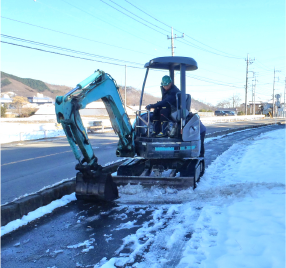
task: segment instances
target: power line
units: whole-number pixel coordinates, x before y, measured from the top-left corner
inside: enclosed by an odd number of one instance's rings
[[[193,38],[186,34],[185,35],[185,36],[191,39],[192,39],[197,42],[216,51],[226,54],[227,55],[223,55],[218,53],[210,52],[211,53],[219,55],[225,57],[237,59],[244,59],[244,58],[230,54],[214,48],[203,43]],[[176,31],[181,32],[179,31],[175,29]],[[187,42],[191,43],[188,41],[187,41]]]
[[[196,48],[196,49],[204,51],[210,53],[220,56],[226,57],[229,58],[239,59],[243,59],[243,58],[235,56],[231,56],[223,55],[219,53],[214,52],[201,47],[197,45],[190,42],[191,41],[186,40],[182,41],[180,40],[178,41],[186,45]],[[175,29],[177,31],[183,34],[183,35],[185,34]],[[223,52],[223,53],[227,54],[228,53]],[[187,35],[186,35],[184,36],[189,36]],[[100,0],[102,1],[104,0]]]
[[[70,52],[77,54],[87,55],[88,56],[95,57],[99,57],[105,59],[114,61],[118,61],[128,63],[134,64],[142,66],[144,64],[140,63],[127,61],[118,59],[94,54],[86,52],[74,50],[68,48],[60,47],[43,43],[38,42],[30,40],[20,38],[3,34],[1,34],[2,37],[16,41],[24,42],[32,44],[46,47],[60,50]]]
[[[268,95],[257,92],[256,93],[256,94],[264,96],[268,96],[269,98],[269,93]]]
[[[119,12],[132,19],[138,22],[151,29],[163,35],[165,35],[165,34],[157,30],[142,22],[136,19],[121,11],[115,7],[109,4],[102,0],[99,0],[102,2],[111,7]]]
[[[120,7],[133,15],[148,23],[158,28],[167,32],[169,32],[169,31],[158,26],[146,20],[141,17],[140,17],[127,9],[118,4],[111,0],[108,1],[110,1],[116,5]]]
[[[245,58],[235,56],[235,55],[230,54],[219,50],[212,47],[201,42],[186,34],[185,35],[185,36],[203,45],[219,52],[221,52],[225,54],[229,55],[230,58],[244,59]],[[139,8],[138,7],[127,0],[124,0],[128,3],[145,14],[150,17],[166,26],[170,28],[172,27],[152,16],[146,12]],[[174,28],[174,30],[182,34],[184,33]],[[224,55],[218,54],[216,55],[220,55],[222,56]],[[186,41],[188,42],[191,44],[193,44],[189,42],[190,41]],[[192,45],[196,46],[195,44]],[[209,52],[208,50],[207,52]],[[210,53],[212,53],[211,51]]]
[[[126,0],[124,0],[134,7],[150,17],[159,22],[170,28],[172,27],[168,25],[152,16],[144,11],[133,4]]]
[[[196,75],[193,75],[193,77],[201,78],[208,79],[206,80],[216,82],[223,83],[229,85],[235,86],[236,85],[241,83],[232,83],[224,82],[220,80],[213,79],[200,76]]]
[[[226,75],[216,72],[212,71],[202,68],[199,69],[202,70],[213,73],[224,76],[231,78],[238,79],[237,77],[233,77],[233,76]]]
[[[108,62],[102,61],[91,59],[80,57],[72,55],[65,54],[52,51],[45,50],[33,47],[26,46],[9,42],[3,41],[1,39],[1,43],[3,43],[20,47],[30,49],[37,50],[43,52],[50,53],[63,56],[85,60],[91,61],[104,63],[114,65],[121,66],[125,66],[125,64],[121,64]],[[142,67],[138,67],[127,65],[126,66],[128,67],[138,69],[145,69]]]
[[[198,49],[206,52],[211,53],[216,55],[225,57],[230,58],[239,59],[243,59],[242,57],[238,57],[219,50],[215,49],[196,40],[198,42],[210,48],[228,55],[223,55],[219,53],[214,52],[206,49],[194,44],[189,41],[185,40],[187,41],[179,41],[184,44]],[[144,25],[145,26],[162,34],[165,35],[165,34],[149,26],[142,22],[141,22],[125,13],[121,11],[115,7],[107,3],[103,0],[99,0],[102,2],[121,13],[130,18]],[[130,13],[138,17],[138,16],[133,13],[125,8],[110,0],[113,3]],[[140,17],[139,18],[155,26],[155,27],[159,27],[146,20]],[[130,3],[131,2],[124,0],[127,2],[138,9],[143,12],[142,10],[138,8],[134,5]],[[172,27],[165,24],[163,24],[169,27]],[[162,22],[156,19],[157,21],[162,23]],[[180,31],[175,29],[177,31],[181,33]],[[194,38],[188,37],[190,38],[195,40]],[[154,19],[155,18],[149,15],[151,17]],[[165,31],[168,31],[166,30],[162,29]],[[147,14],[146,12],[143,13]],[[65,0],[61,0],[63,1]]]
[[[272,71],[272,69],[265,67],[267,66],[263,64],[263,63],[256,59],[256,62],[262,66],[258,68],[260,68],[266,71],[270,71],[268,72]]]
[[[118,48],[134,52],[148,55],[155,56],[155,55],[150,54],[134,50],[118,46],[106,43],[83,37],[72,34],[67,33],[60,31],[52,29],[37,25],[21,21],[6,17],[2,16],[0,17],[2,18],[13,21],[19,23],[24,24],[35,27],[46,30],[54,32],[65,35],[81,39],[85,40],[102,44]]]
[[[188,77],[201,81],[214,84],[224,86],[238,88],[244,88],[241,86],[242,87],[236,86],[233,84],[231,84],[225,83],[221,81],[213,80],[203,77],[195,76],[191,76],[187,75]]]
[[[146,42],[151,43],[149,44],[156,45],[147,40],[143,38],[137,36],[131,33],[116,26],[99,18],[88,12],[87,11],[80,8],[64,0],[60,0],[71,6],[89,15],[106,23],[110,25],[127,33],[135,37],[145,41]]]
[[[179,40],[178,41],[184,44],[195,48],[209,53],[220,56],[228,58],[239,59],[244,59],[242,58],[234,56],[231,56],[223,55],[219,53],[213,52],[204,48],[201,47],[190,42],[186,40],[183,41]],[[186,34],[185,36],[187,36]]]

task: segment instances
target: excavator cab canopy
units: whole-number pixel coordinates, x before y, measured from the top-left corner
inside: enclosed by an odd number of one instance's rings
[[[160,57],[153,59],[146,63],[144,67],[146,68],[161,69],[168,70],[172,69],[178,71],[180,70],[181,65],[185,65],[186,69],[186,71],[190,71],[198,69],[197,64],[197,63],[193,58],[176,56],[171,56],[169,57]]]
[[[194,59],[189,57],[173,56],[170,56],[166,57],[160,57],[152,59],[148,62],[146,63],[144,67],[147,68],[145,77],[142,88],[140,103],[140,111],[142,105],[145,86],[149,70],[150,69],[154,69],[169,70],[169,74],[172,80],[173,82],[174,80],[174,71],[180,71],[180,88],[181,92],[180,97],[180,102],[182,106],[182,110],[183,112],[185,110],[186,106],[186,71],[190,71],[197,70],[198,68],[197,63]],[[185,115],[182,111],[182,117],[183,121],[185,121]],[[183,123],[184,126],[184,122]]]

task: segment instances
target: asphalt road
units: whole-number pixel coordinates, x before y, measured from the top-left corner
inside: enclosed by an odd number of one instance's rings
[[[34,141],[16,142],[8,144],[3,144],[1,150],[1,203],[11,202],[14,199],[20,196],[38,191],[44,187],[58,182],[64,179],[75,177],[76,171],[74,168],[77,162],[65,137]],[[120,159],[114,155],[117,147],[118,137],[113,133],[103,133],[99,134],[91,134],[89,135],[95,154],[98,158],[99,164],[103,165]],[[221,130],[234,129],[246,126],[254,126],[263,123],[275,122],[275,120],[269,119],[264,120],[235,122],[227,123],[218,123],[207,126],[207,135],[217,133],[218,135]]]
[[[148,259],[148,254],[152,249],[156,254],[157,259],[166,258],[173,263],[166,263],[163,267],[176,267],[181,257],[182,248],[191,237],[194,226],[190,226],[185,236],[176,244],[172,248],[169,253],[164,245],[164,233],[168,234],[168,225],[176,216],[175,212],[171,217],[167,212],[173,203],[152,203],[152,200],[138,200],[137,204],[120,203],[120,198],[118,202],[103,204],[95,204],[76,201],[55,210],[52,214],[48,214],[41,218],[1,238],[2,253],[1,260],[2,267],[30,267],[100,267],[101,265],[96,266],[105,256],[108,260],[112,258],[134,255],[134,260],[126,265],[115,267],[130,267],[134,264]],[[258,128],[249,131],[239,132],[206,143],[206,167],[221,154],[237,142],[249,142],[262,133],[286,127],[278,125]],[[200,200],[200,193],[199,193],[193,205],[196,210],[194,223],[198,220],[203,206],[208,203],[212,204],[211,194],[208,199]],[[133,243],[124,243],[124,238],[135,235],[140,236],[138,241],[142,246],[142,251],[134,252]],[[81,247],[70,245],[78,245],[84,241],[89,241],[93,246],[86,251]],[[125,224],[136,219],[136,224],[131,228],[119,228]],[[160,222],[160,227],[157,231],[152,231],[152,226]],[[232,197],[230,192],[226,191],[226,200]],[[151,229],[146,234],[141,231],[147,228]],[[216,126],[208,128],[217,131]],[[158,211],[162,211],[161,215],[157,216]],[[145,240],[147,246],[143,247]],[[143,216],[138,218],[138,213]],[[181,202],[189,201],[185,199]]]
[[[65,179],[74,177],[77,171],[74,168],[77,162],[66,138],[47,139],[46,140],[21,142],[2,145],[1,156],[1,200],[2,204],[11,201],[15,198],[25,194],[37,191],[44,187],[58,182]],[[101,165],[118,160],[115,153],[117,147],[118,137],[112,133],[102,133],[104,134],[89,135],[90,140],[96,156],[98,157],[98,161]]]

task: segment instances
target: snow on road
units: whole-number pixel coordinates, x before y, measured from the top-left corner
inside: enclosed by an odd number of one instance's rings
[[[63,136],[65,136],[65,134],[62,128],[58,125],[54,123],[33,123],[29,124],[19,123],[9,123],[1,122],[1,126],[0,137],[1,144],[8,143],[16,141],[33,140],[47,138]]]
[[[246,267],[285,268],[285,130],[275,130],[235,144],[209,165],[197,188],[179,191],[168,188],[153,187],[145,190],[141,185],[120,187],[119,207],[113,208],[115,214],[111,217],[126,221],[104,235],[108,243],[113,243],[113,239],[120,230],[124,229],[131,230],[128,236],[124,237],[121,244],[110,259],[106,257],[96,264],[86,266],[79,263],[75,264],[80,267],[95,267],[112,268],[116,267],[157,268],[163,267],[192,268],[210,267],[215,268],[228,267],[237,268]],[[2,235],[13,230],[43,214],[43,211],[51,212],[55,207],[64,205],[75,199],[73,194],[28,214],[25,218],[12,222],[1,228]],[[66,245],[65,251],[79,250],[86,254],[94,250],[97,239],[95,235],[93,239]],[[127,215],[130,211],[136,216],[138,220],[129,221]],[[151,218],[147,218],[145,222],[138,222],[147,212],[151,214]],[[79,221],[83,220],[79,214]]]
[[[157,267],[213,267],[274,267],[281,268],[285,267],[285,130],[277,130],[262,134],[254,139],[249,139],[234,145],[219,157],[209,166],[195,191],[191,190],[178,191],[155,188],[146,190],[139,186],[128,186],[120,188],[120,201],[123,209],[126,205],[123,203],[135,203],[139,200],[149,201],[154,209],[151,220],[145,223],[136,232],[124,238],[121,247],[116,251],[116,256],[108,260],[104,258],[93,267],[111,268],[116,267],[123,267],[128,264],[138,268]],[[122,253],[128,247],[130,254]]]

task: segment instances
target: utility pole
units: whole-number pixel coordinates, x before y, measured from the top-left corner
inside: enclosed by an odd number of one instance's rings
[[[171,39],[171,55],[174,56],[174,47],[175,49],[174,44],[174,39],[180,38],[184,38],[184,32],[181,37],[177,37],[175,33],[175,37],[173,37],[173,27],[171,27],[171,36],[170,38],[167,34],[167,39]]]
[[[253,63],[253,62],[255,59],[254,57],[254,60],[250,59],[249,58],[248,53],[247,55],[246,64],[247,62],[246,69],[246,78],[245,93],[245,115],[247,115],[247,97],[248,81],[248,66]]]
[[[252,112],[254,115],[254,88],[253,79],[252,82]],[[251,114],[251,111],[250,112]]]
[[[233,108],[235,108],[234,105],[234,92],[233,94],[233,100],[232,98],[233,104]]]
[[[257,82],[256,77],[256,72],[252,71],[249,71],[253,73],[252,88],[252,106],[253,104],[252,111],[253,115],[255,115],[255,98],[256,84],[256,80]],[[253,82],[253,81],[255,81],[254,85]]]
[[[285,118],[286,116],[286,112],[285,107],[286,109],[285,102],[285,98],[286,84],[286,78],[285,76],[285,81],[284,94],[284,100],[283,113]]]
[[[274,72],[273,87],[273,102],[272,113],[272,117],[274,117],[275,113],[275,99],[274,101],[275,95],[274,96],[275,87],[275,77],[276,79],[275,75],[277,72],[281,72],[277,70],[276,71],[274,66],[274,68]]]
[[[127,96],[126,91],[126,78],[127,68],[125,64],[125,103],[124,101],[125,111],[126,109],[126,104],[127,106],[126,101],[126,94]]]
[[[274,99],[274,95],[275,81],[275,66],[274,68],[274,72],[273,87],[273,102],[272,113],[272,117],[274,117],[275,108],[274,104],[275,105]]]
[[[257,81],[255,76],[255,80],[253,81],[255,81],[254,88],[254,102],[253,115],[255,115],[255,107],[256,109],[255,104],[255,97],[256,87],[256,83]]]

